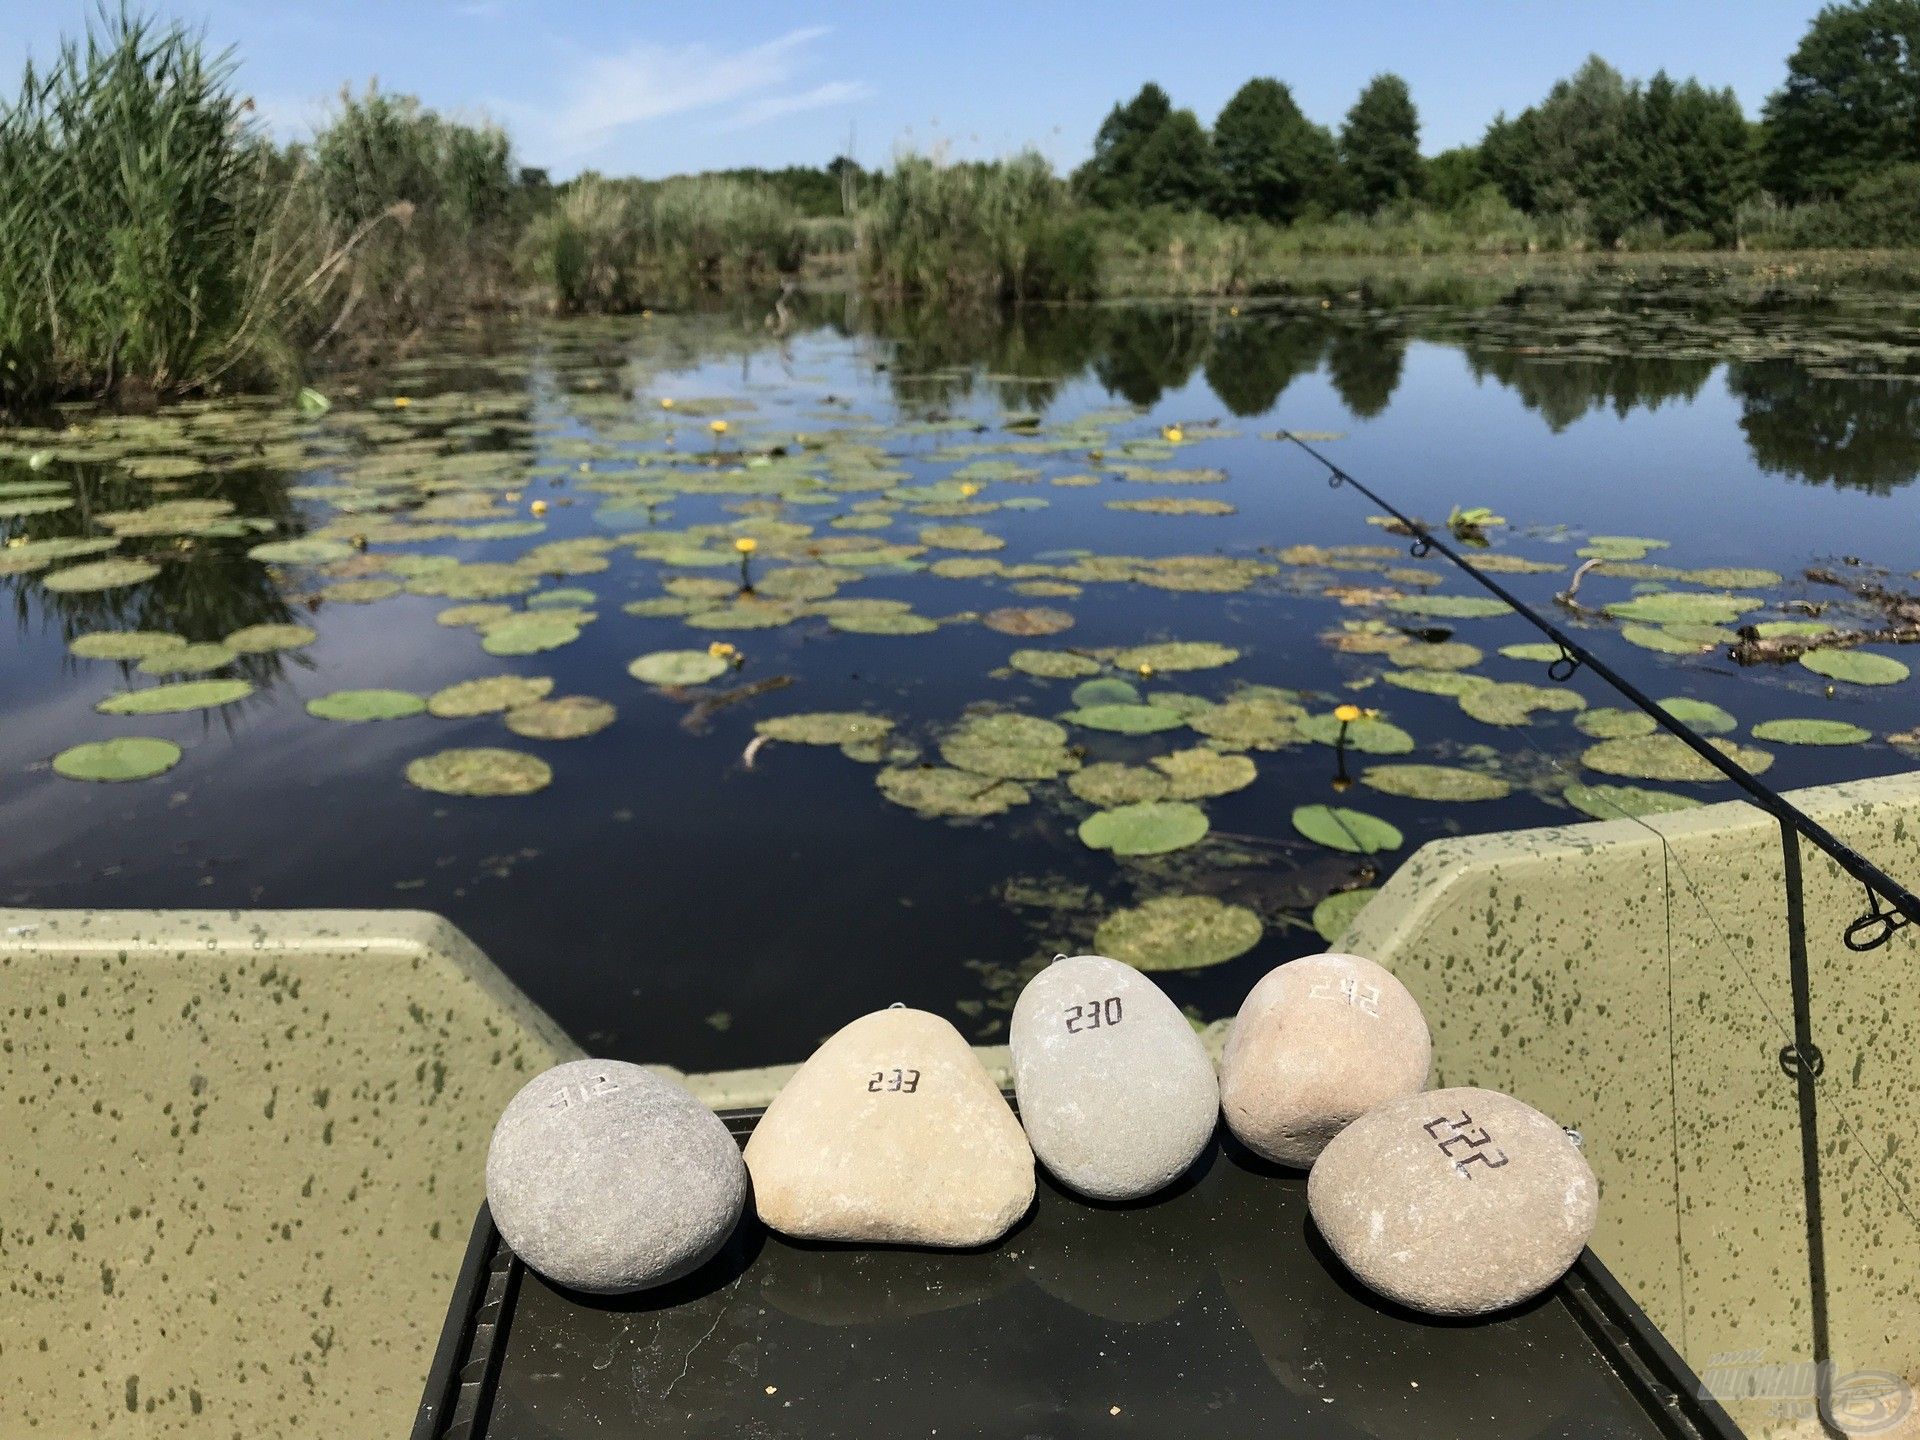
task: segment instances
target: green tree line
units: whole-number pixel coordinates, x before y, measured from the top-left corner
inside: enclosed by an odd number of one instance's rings
[[[1208,127],[1153,82],[1109,111],[1072,183],[1087,203],[1115,211],[1164,206],[1286,225],[1421,205],[1447,213],[1503,201],[1562,241],[1644,245],[1662,238],[1697,247],[1753,241],[1821,245],[1912,244],[1919,239],[1920,111],[1920,0],[1855,0],[1821,9],[1787,63],[1787,80],[1750,122],[1732,91],[1659,72],[1647,81],[1629,80],[1597,55],[1518,115],[1495,114],[1478,143],[1423,157],[1418,111],[1405,80],[1387,73],[1366,84],[1336,130],[1306,117],[1286,83],[1268,76],[1250,79],[1233,95]]]

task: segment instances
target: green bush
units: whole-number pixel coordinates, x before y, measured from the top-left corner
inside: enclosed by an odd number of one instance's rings
[[[78,390],[109,391],[132,383],[165,394],[266,365],[277,352],[258,248],[284,201],[276,156],[251,126],[247,105],[232,90],[230,56],[207,56],[196,34],[123,13],[101,17],[80,41],[67,41],[44,71],[28,65],[19,92],[0,112],[0,406],[19,406]]]
[[[906,155],[871,191],[857,219],[859,258],[865,280],[888,293],[1011,302],[1088,296],[1099,288],[1099,227],[1037,153],[1026,152],[1008,161],[945,164],[924,155]]]
[[[522,251],[526,266],[562,312],[626,312],[662,298],[760,281],[796,270],[807,252],[811,230],[834,222],[802,223],[791,204],[768,183],[711,176],[687,177],[652,183],[609,179],[590,172],[562,188],[550,208],[531,222]]]

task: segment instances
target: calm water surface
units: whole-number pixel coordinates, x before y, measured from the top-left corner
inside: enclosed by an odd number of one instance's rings
[[[1556,712],[1515,727],[1473,720],[1450,698],[1381,684],[1390,656],[1337,652],[1324,637],[1350,623],[1443,628],[1485,652],[1476,674],[1545,684],[1544,666],[1497,653],[1535,636],[1515,617],[1426,620],[1384,607],[1393,595],[1474,593],[1435,558],[1418,567],[1297,450],[1264,436],[1280,427],[1341,433],[1329,453],[1419,515],[1484,505],[1506,518],[1493,549],[1559,567],[1509,578],[1524,597],[1549,605],[1594,534],[1667,540],[1652,563],[1775,570],[1746,619],[1792,618],[1791,602],[1828,603],[1835,624],[1867,623],[1841,590],[1802,578],[1811,565],[1911,589],[1920,561],[1920,413],[1901,334],[1849,335],[1794,317],[1663,346],[1552,317],[1247,308],[1246,312],[1096,309],[994,327],[821,315],[777,337],[754,314],[532,327],[333,391],[324,418],[256,401],[115,428],[79,412],[67,436],[0,433],[0,479],[76,503],[0,520],[6,538],[107,534],[98,516],[184,496],[231,500],[248,533],[127,536],[116,553],[155,559],[156,578],[102,593],[49,591],[46,570],[6,577],[17,621],[0,646],[0,898],[31,906],[412,906],[445,913],[588,1047],[612,1055],[706,1069],[795,1059],[853,1014],[898,1000],[951,1016],[970,1036],[999,1039],[1024,966],[1088,945],[1103,915],[1157,894],[1212,894],[1260,913],[1266,938],[1238,960],[1162,978],[1199,1019],[1230,1013],[1252,980],[1281,958],[1324,947],[1308,917],[1326,893],[1378,882],[1422,842],[1448,834],[1579,820],[1559,794],[1570,781],[1637,783],[1580,769],[1590,738]],[[1006,670],[1020,646],[1095,650],[1164,640],[1219,641],[1243,653],[1227,668],[1138,681],[1219,700],[1247,683],[1288,688],[1317,714],[1344,700],[1378,709],[1416,740],[1412,755],[1346,757],[1349,777],[1381,759],[1465,766],[1509,780],[1508,798],[1468,803],[1400,798],[1344,782],[1336,750],[1311,743],[1256,753],[1253,785],[1202,803],[1213,830],[1207,842],[1152,860],[1117,860],[1076,837],[1088,807],[1054,781],[1007,814],[964,823],[923,817],[882,798],[872,765],[828,748],[771,743],[745,762],[756,721],[795,712],[857,709],[888,716],[925,755],[971,705],[1059,716],[1075,684]],[[633,550],[635,531],[774,522],[813,527],[810,536],[912,544],[923,526],[975,525],[1006,542],[991,559],[1062,566],[1093,556],[1229,555],[1271,567],[1243,590],[1189,593],[1124,582],[1085,583],[1077,595],[1022,596],[1007,577],[948,578],[923,567],[955,550],[846,571],[840,598],[895,598],[946,624],[919,636],[845,634],[816,616],[738,633],[623,612],[676,576],[734,577],[731,567],[678,568]],[[1920,680],[1873,688],[1829,682],[1799,667],[1739,669],[1720,650],[1682,658],[1646,651],[1595,619],[1590,643],[1656,695],[1708,699],[1748,726],[1781,716],[1851,720],[1875,738],[1838,748],[1773,745],[1768,781],[1784,788],[1910,768],[1917,753],[1885,738],[1920,726]],[[590,589],[595,618],[574,642],[540,654],[493,657],[474,630],[435,622],[460,599],[406,592],[353,604],[328,585],[384,576],[378,556],[512,561],[537,544],[619,536],[603,570],[542,577],[541,589]],[[72,636],[105,628],[168,629],[196,641],[291,618],[320,632],[307,648],[236,662],[255,693],[221,709],[125,719],[94,712],[106,694],[159,683],[130,666],[72,656]],[[306,702],[342,688],[416,691],[503,672],[554,677],[554,693],[608,699],[619,718],[588,739],[521,740],[495,715],[339,724],[311,716]],[[663,456],[707,456],[684,473],[722,474],[748,455],[852,430],[907,479],[824,496],[676,494],[649,510],[628,491],[664,484]],[[495,745],[542,756],[554,780],[532,796],[454,799],[408,785],[407,762],[449,746]],[[118,786],[61,779],[48,762],[66,746],[132,733],[177,741],[185,758],[165,776]],[[664,695],[626,673],[636,655],[722,640],[743,652],[740,670],[698,691]],[[1347,804],[1399,827],[1405,847],[1368,858],[1318,848],[1291,825],[1298,805]],[[978,481],[980,515],[916,514],[927,486],[982,458],[1038,473]],[[248,547],[309,531],[369,542],[342,565],[268,567]],[[1144,760],[1200,741],[1189,731],[1135,738],[1075,728],[1085,760]],[[1004,606],[1047,606],[1072,615],[1063,634],[1015,639],[977,621]],[[1165,515],[1108,508],[1152,495],[1227,502],[1229,515]],[[761,576],[806,556],[808,537],[779,529],[752,562]],[[1115,464],[1225,472],[1215,484],[1122,480]],[[1595,607],[1664,584],[1593,574],[1579,596]],[[475,538],[466,527],[526,521],[539,497],[541,533]],[[778,676],[792,683],[720,707],[700,698]],[[1301,546],[1396,546],[1392,552],[1276,556]],[[1727,785],[1667,784],[1676,794],[1727,799]],[[830,522],[863,512],[885,527],[844,531]],[[395,538],[421,507],[444,523]],[[1610,699],[1583,676],[1572,685],[1598,707]]]

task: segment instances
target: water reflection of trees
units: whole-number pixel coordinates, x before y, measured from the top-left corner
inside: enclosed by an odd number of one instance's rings
[[[40,584],[47,571],[5,577],[22,630],[29,628],[35,611],[57,626],[62,642],[99,630],[153,630],[177,634],[190,641],[215,641],[248,625],[294,623],[297,617],[266,568],[245,553],[260,536],[220,537],[183,535],[129,538],[108,554],[76,557],[75,564],[112,557],[149,560],[159,566],[156,576],[135,586],[84,592],[53,591]],[[104,466],[85,466],[74,479],[74,507],[6,522],[0,537],[33,541],[89,537],[99,533],[90,518],[97,514],[140,509],[154,502],[153,485]],[[270,520],[289,532],[303,528],[284,473],[268,470],[231,470],[167,494],[166,499],[217,498],[232,501],[237,516]],[[244,654],[226,671],[264,687],[281,676],[284,654]]]
[[[1469,348],[1464,353],[1475,379],[1492,379],[1514,392],[1524,406],[1540,415],[1556,434],[1591,413],[1607,410],[1622,418],[1636,409],[1655,409],[1672,400],[1692,401],[1708,381],[1717,363],[1711,359],[1629,355],[1602,359],[1568,358]]]
[[[1230,413],[1245,418],[1267,414],[1293,380],[1317,370],[1330,338],[1329,326],[1310,318],[1294,316],[1260,316],[1229,323],[1215,335],[1204,364],[1207,383]]]
[[[1327,347],[1327,363],[1330,381],[1345,406],[1358,418],[1371,419],[1385,411],[1401,379],[1406,350],[1406,338],[1386,326],[1342,326],[1334,330]]]
[[[1899,377],[1845,377],[1815,374],[1788,360],[1735,363],[1728,370],[1728,389],[1741,402],[1741,425],[1756,464],[1763,470],[1810,482],[1887,494],[1920,476],[1920,381]]]

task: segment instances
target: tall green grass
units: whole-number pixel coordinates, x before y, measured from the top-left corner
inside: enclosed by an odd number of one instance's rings
[[[273,229],[285,194],[275,154],[250,124],[249,107],[231,88],[231,54],[207,56],[197,34],[123,13],[102,15],[81,40],[68,41],[44,70],[28,65],[18,93],[0,113],[0,405],[27,404],[78,388],[111,389],[131,382],[165,393],[263,365],[275,348],[265,337],[269,300],[260,293],[255,258],[260,238]]]
[[[870,191],[857,219],[857,253],[862,275],[869,284],[891,294],[1008,302],[1088,296],[1099,289],[1099,251],[1095,224],[1040,155],[1030,151],[1004,162],[945,163],[924,155],[905,155]]]
[[[798,269],[809,250],[809,228],[791,204],[768,184],[722,177],[690,177],[659,182],[612,180],[590,173],[564,187],[553,206],[531,224],[524,247],[525,262],[535,278],[547,288],[557,309],[568,312],[622,312],[696,292],[757,283]]]

